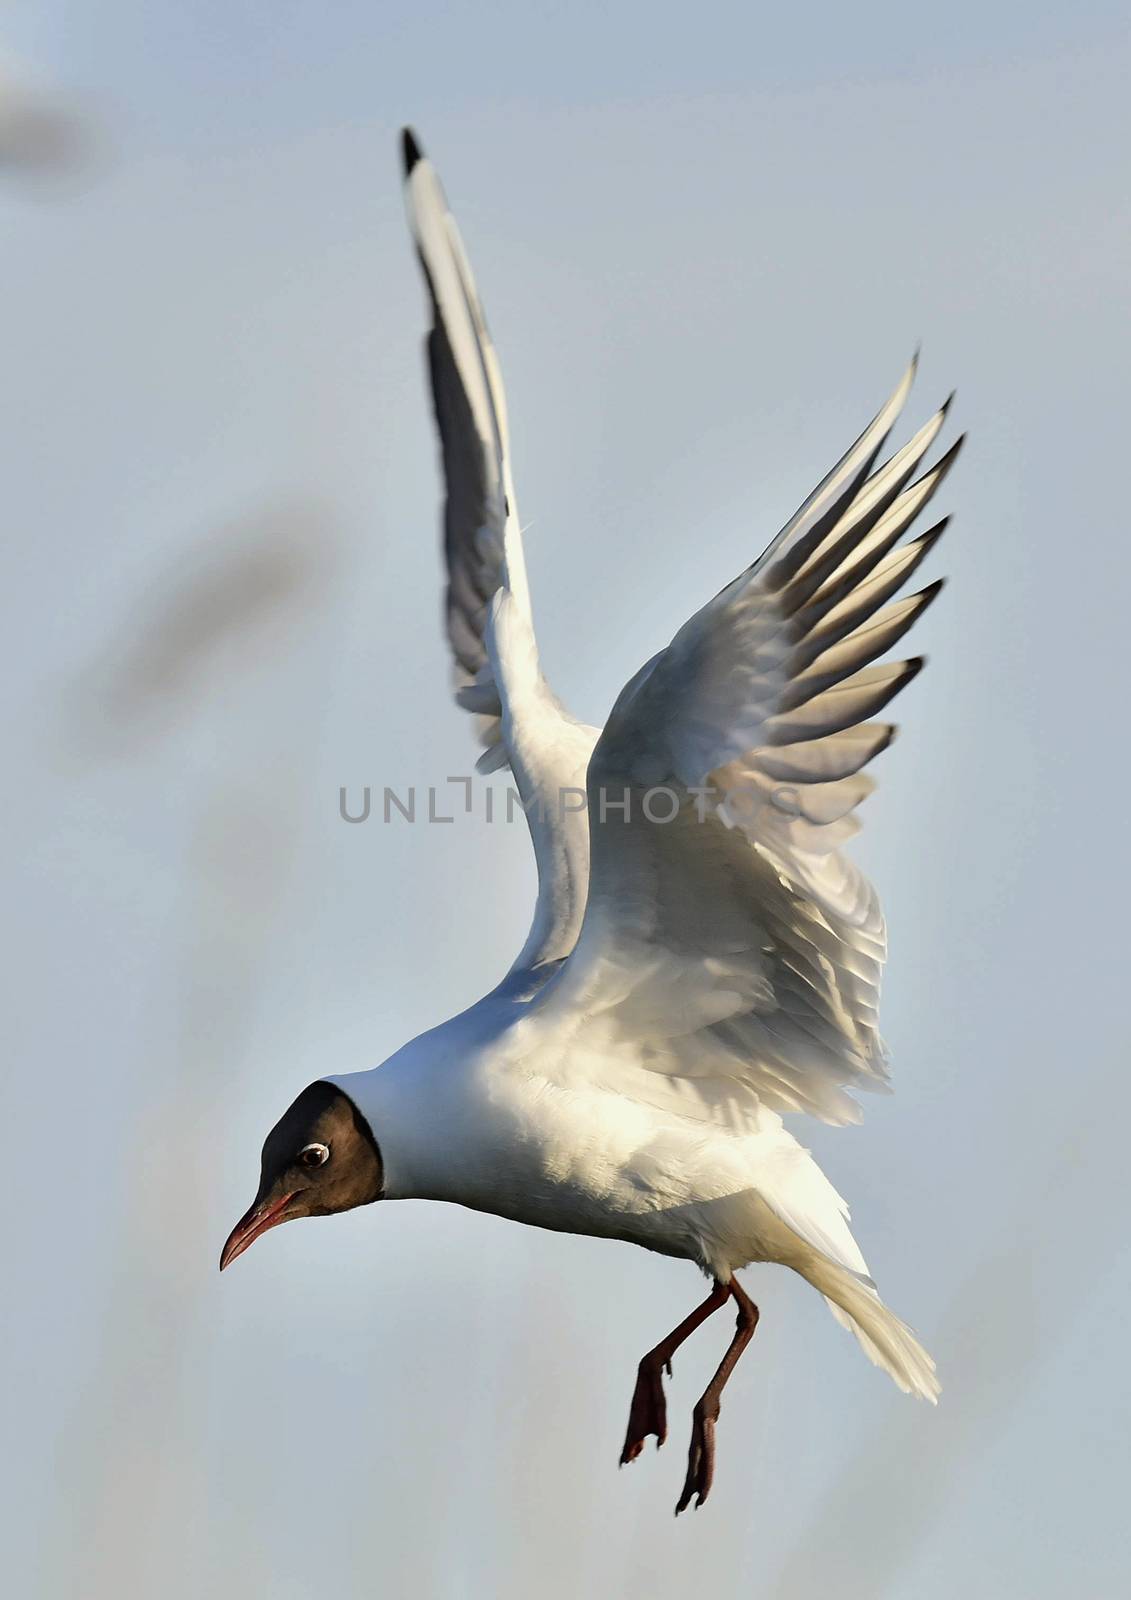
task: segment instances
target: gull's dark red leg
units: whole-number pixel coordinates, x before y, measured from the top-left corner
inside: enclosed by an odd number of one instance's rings
[[[720,1396],[737,1362],[753,1335],[758,1321],[758,1310],[733,1277],[721,1292],[733,1298],[738,1308],[735,1334],[717,1370],[693,1411],[693,1425],[686,1478],[681,1496],[676,1508],[676,1516],[685,1510],[694,1496],[697,1509],[705,1502],[713,1482],[715,1449],[715,1426],[720,1410]]]
[[[639,1455],[648,1436],[655,1434],[658,1449],[667,1437],[666,1407],[662,1378],[664,1369],[671,1375],[671,1358],[682,1343],[708,1318],[725,1304],[731,1290],[717,1280],[710,1295],[661,1342],[641,1359],[630,1409],[630,1417],[620,1460],[621,1466],[632,1461]]]

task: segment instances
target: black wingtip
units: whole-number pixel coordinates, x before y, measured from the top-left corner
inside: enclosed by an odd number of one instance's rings
[[[939,484],[955,463],[966,441],[966,434],[960,434],[939,459],[930,471],[939,474]]]
[[[410,176],[417,163],[423,159],[423,153],[412,129],[406,126],[402,130],[402,151],[406,179]]]

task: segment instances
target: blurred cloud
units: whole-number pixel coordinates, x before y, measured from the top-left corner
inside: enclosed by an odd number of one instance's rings
[[[340,548],[330,514],[313,506],[291,503],[269,507],[213,533],[181,554],[176,571],[167,573],[150,592],[136,600],[99,657],[83,673],[69,708],[68,736],[77,735],[77,748],[91,754],[122,754],[178,724],[222,680],[244,673],[273,651],[292,622],[309,613],[336,564]]]
[[[96,142],[93,121],[73,101],[59,93],[39,86],[10,66],[0,64],[0,177],[12,177],[39,182],[56,181],[88,169],[95,152]]]

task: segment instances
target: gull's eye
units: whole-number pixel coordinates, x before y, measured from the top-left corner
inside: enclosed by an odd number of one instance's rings
[[[308,1168],[316,1168],[322,1166],[328,1161],[330,1154],[328,1146],[322,1143],[314,1142],[306,1146],[299,1152],[298,1163],[302,1166]]]

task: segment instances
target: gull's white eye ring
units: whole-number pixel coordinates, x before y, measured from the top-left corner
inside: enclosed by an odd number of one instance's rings
[[[325,1143],[313,1142],[304,1147],[298,1154],[298,1163],[302,1166],[309,1168],[314,1168],[322,1166],[328,1161],[330,1154],[329,1148]]]

